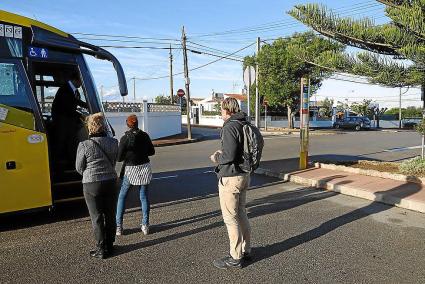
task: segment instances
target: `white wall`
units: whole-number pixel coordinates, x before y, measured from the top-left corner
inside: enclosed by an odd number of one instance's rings
[[[200,116],[200,125],[216,126],[220,127],[224,124],[220,116]],[[318,120],[316,121],[310,120],[309,125],[313,128],[332,128],[333,124],[331,120]],[[267,116],[267,127],[271,127],[288,128],[288,120],[271,120],[271,117]],[[380,120],[380,128],[398,128],[399,124],[398,120],[394,120],[390,121]],[[299,128],[300,123],[297,119],[294,123],[294,127]],[[262,117],[260,122],[260,126],[264,128],[264,117]],[[186,116],[182,116],[182,123],[186,124]],[[374,127],[374,122],[372,119],[372,127]],[[420,120],[416,121],[420,123]]]
[[[148,132],[151,137],[151,139],[155,139],[163,137],[172,136],[170,135],[180,134],[182,131],[180,118],[181,116],[180,112],[155,112],[149,113],[148,120]]]
[[[221,117],[222,116],[206,116],[202,115],[204,116],[200,116],[199,123],[199,125],[213,126],[217,126],[220,127],[223,125],[223,121]],[[187,117],[186,115],[182,115],[181,118],[181,123],[183,124],[187,124]],[[192,118],[191,121],[192,124],[194,124],[194,118]]]
[[[109,122],[114,129],[116,138],[121,138],[127,130],[126,119],[130,114],[136,114],[139,122],[139,128],[148,133],[151,139],[156,139],[182,133],[181,122],[181,113],[178,111],[168,111],[160,110],[161,106],[156,105],[149,112],[146,101],[143,106],[142,112],[104,112]]]

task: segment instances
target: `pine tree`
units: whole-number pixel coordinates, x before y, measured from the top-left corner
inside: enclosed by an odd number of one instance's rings
[[[425,0],[376,0],[385,5],[386,14],[392,21],[383,25],[375,25],[374,21],[367,18],[356,20],[349,18],[342,18],[335,14],[324,6],[316,4],[298,5],[288,12],[292,16],[321,34],[338,42],[365,50],[355,55],[334,53],[330,52],[318,58],[310,58],[305,54],[298,55],[304,60],[322,67],[367,77],[370,82],[391,87],[422,86],[422,93],[424,92],[425,86]]]

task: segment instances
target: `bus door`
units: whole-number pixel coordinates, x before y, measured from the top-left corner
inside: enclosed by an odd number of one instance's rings
[[[23,66],[20,60],[0,59],[0,213],[4,213],[48,206],[52,206],[52,201],[49,170],[48,148],[46,135],[41,131],[39,121],[40,116]]]
[[[79,69],[74,60],[71,65],[69,58],[73,58],[73,55],[63,56],[69,60],[46,62],[42,62],[32,61],[31,78],[34,83],[37,102],[42,113],[44,123],[46,130],[49,147],[50,159],[50,170],[52,186],[53,201],[74,199],[82,196],[81,175],[76,172],[75,167],[75,160],[78,144],[88,138],[88,133],[84,123],[85,118],[90,112],[89,104],[85,89],[82,84],[76,89],[73,95],[69,84],[72,83],[73,76],[78,77],[83,82]],[[77,100],[81,104],[73,106],[72,102],[74,94],[78,94]],[[54,111],[54,104],[56,108]]]

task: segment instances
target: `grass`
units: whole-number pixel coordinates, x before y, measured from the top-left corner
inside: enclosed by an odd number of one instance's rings
[[[425,160],[420,157],[416,157],[416,158],[411,159],[404,162],[400,164],[399,169],[401,173],[412,176],[416,176],[425,177]]]

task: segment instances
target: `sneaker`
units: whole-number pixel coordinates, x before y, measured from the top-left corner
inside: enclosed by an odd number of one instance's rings
[[[242,268],[242,259],[238,260],[234,259],[230,256],[229,256],[219,259],[213,261],[214,266],[220,269],[235,268]]]
[[[122,226],[117,226],[116,231],[116,236],[120,236],[123,235],[123,230]]]
[[[148,235],[149,233],[149,226],[147,225],[142,225],[141,227],[141,231],[142,231],[144,235]]]
[[[103,249],[97,248],[95,249],[90,251],[90,256],[95,258],[104,259],[108,256],[107,255]]]

